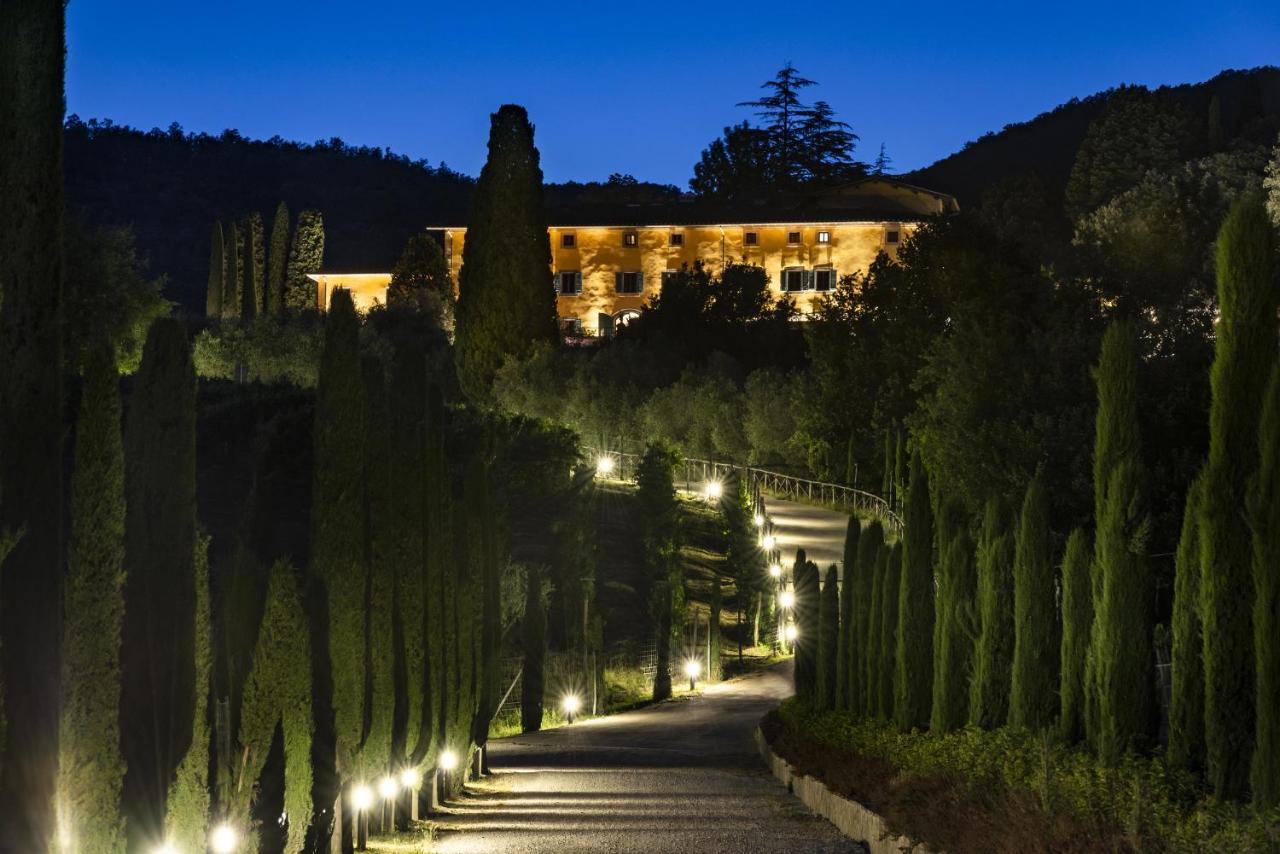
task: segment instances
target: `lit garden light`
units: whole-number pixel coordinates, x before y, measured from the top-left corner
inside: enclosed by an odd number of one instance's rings
[[[444,750],[439,757],[438,764],[441,769],[447,771],[451,771],[457,767],[458,761],[457,754],[451,750]]]
[[[395,799],[399,793],[399,785],[397,779],[393,776],[389,775],[382,778],[378,784],[378,793],[382,800],[381,819],[380,824],[383,831],[388,830],[388,823],[393,829],[395,822]]]
[[[718,481],[708,481],[704,487],[704,496],[709,501],[714,501],[720,499],[723,493],[723,485]]]
[[[152,854],[178,854],[178,850],[171,844],[166,842],[152,849]]]
[[[233,854],[239,845],[239,836],[235,829],[228,824],[224,823],[215,828],[210,837],[210,849],[215,854]]]
[[[798,631],[795,624],[788,624],[785,629],[785,637],[788,642],[794,642],[798,636]]]
[[[779,595],[779,605],[784,609],[791,609],[795,603],[795,597],[793,591],[789,590],[784,590]]]
[[[774,535],[770,534],[765,534],[761,539],[761,547],[766,551],[773,551],[776,546],[776,539]]]
[[[401,771],[399,778],[401,786],[410,793],[409,798],[409,820],[415,823],[418,819],[418,805],[419,799],[418,794],[422,781],[421,773],[415,768],[409,767]]]
[[[615,460],[610,456],[606,454],[598,457],[596,463],[596,471],[598,475],[607,476],[613,473],[615,469]]]
[[[780,579],[782,574],[782,569],[780,565],[776,563],[770,565],[769,571],[770,576],[775,579]]]
[[[689,658],[684,665],[684,671],[689,680],[690,692],[696,689],[696,680],[701,672],[701,663],[696,658]]]
[[[761,513],[756,513],[753,518],[754,525],[758,528],[763,527],[764,523],[764,517]]]
[[[374,802],[374,792],[370,787],[364,784],[358,784],[352,791],[351,800],[353,808],[358,812],[364,812],[371,808]]]
[[[569,724],[572,724],[581,706],[581,702],[578,696],[574,694],[569,694],[562,697],[561,706],[563,711]]]

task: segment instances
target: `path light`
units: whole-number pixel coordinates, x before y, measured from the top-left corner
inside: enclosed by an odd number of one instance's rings
[[[697,659],[691,658],[684,663],[684,671],[689,680],[690,686],[690,691],[695,690],[696,679],[700,675],[701,669],[701,664]]]
[[[401,772],[400,779],[400,784],[407,789],[417,789],[421,783],[421,773],[415,768],[407,768]]]
[[[780,565],[776,563],[769,566],[769,575],[775,579],[780,579],[782,573],[782,569]]]
[[[761,546],[766,551],[772,551],[776,546],[776,538],[771,534],[765,534],[761,540]]]
[[[178,854],[177,850],[171,843],[164,843],[152,849],[152,854]]]
[[[601,455],[597,458],[596,465],[596,470],[597,474],[606,476],[612,474],[615,469],[615,461],[610,455]]]
[[[764,517],[761,513],[756,513],[753,518],[753,522],[756,527],[763,527],[764,523]]]
[[[574,719],[580,708],[581,702],[578,696],[574,694],[568,694],[563,697],[561,703],[563,711],[569,723],[572,724]]]
[[[789,609],[793,607],[795,602],[794,592],[789,590],[784,590],[779,595],[779,604],[784,609]]]
[[[238,846],[239,838],[234,828],[224,823],[214,829],[210,838],[210,847],[214,854],[232,854]]]
[[[450,771],[457,767],[458,761],[457,754],[451,750],[445,750],[440,755],[438,761],[439,767],[446,771]]]
[[[785,636],[788,642],[794,642],[798,636],[798,631],[795,624],[787,624],[785,631]]]
[[[390,776],[386,776],[379,781],[378,788],[379,795],[384,799],[389,799],[394,798],[398,794],[399,788],[396,779]]]
[[[704,487],[704,492],[705,498],[709,501],[717,500],[721,498],[723,491],[723,487],[721,483],[717,481],[708,481]]]
[[[374,794],[371,788],[364,784],[359,784],[353,788],[351,796],[352,804],[353,808],[359,812],[367,811],[374,803]]]

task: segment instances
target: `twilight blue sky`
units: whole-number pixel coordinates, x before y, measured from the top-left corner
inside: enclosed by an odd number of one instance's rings
[[[967,3],[726,0],[718,3],[463,2],[246,0],[73,0],[69,6],[68,112],[149,128],[176,121],[188,129],[217,133],[231,126],[252,137],[280,136],[305,142],[337,135],[352,144],[379,146],[476,174],[483,162],[489,112],[505,101],[529,108],[548,180],[598,180],[616,171],[684,186],[702,147],[728,124],[749,116],[733,104],[756,96],[758,84],[788,60],[822,85],[808,92],[829,102],[862,138],[859,156],[870,160],[883,141],[898,172],[928,164],[987,131],[1122,82],[1155,85],[1203,80],[1223,69],[1280,63],[1280,2],[1077,2]]]

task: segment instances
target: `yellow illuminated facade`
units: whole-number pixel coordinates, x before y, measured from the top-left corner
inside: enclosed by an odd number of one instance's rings
[[[696,222],[702,212],[690,204],[687,211],[665,205],[666,221],[644,222],[645,208],[628,211],[605,225],[583,216],[581,223],[551,226],[552,281],[557,292],[557,312],[567,334],[593,335],[631,319],[649,297],[659,294],[664,276],[700,262],[714,274],[735,261],[763,267],[775,297],[792,296],[801,314],[811,313],[819,299],[844,275],[866,270],[881,251],[894,258],[899,247],[924,218],[957,211],[954,198],[886,179],[871,178],[825,194],[800,210],[782,210],[770,217],[764,208],[751,218],[736,216],[732,222]],[[317,284],[317,307],[326,308],[334,287],[350,289],[357,308],[365,310],[385,300],[390,273],[318,273],[310,276]],[[441,228],[450,273],[456,284],[465,249],[466,228]],[[615,220],[636,219],[634,224]]]

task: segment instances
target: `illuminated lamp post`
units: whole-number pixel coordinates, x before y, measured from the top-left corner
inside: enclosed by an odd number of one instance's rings
[[[705,499],[709,502],[714,502],[719,500],[723,493],[723,485],[718,481],[713,480],[706,483],[703,490]]]
[[[374,802],[374,792],[369,786],[362,783],[356,785],[351,792],[351,803],[353,810],[353,844],[357,850],[363,851],[367,849],[367,828],[366,813],[372,806]]]
[[[606,478],[615,471],[616,464],[613,457],[607,454],[601,454],[596,461],[596,474]]]
[[[568,694],[563,697],[561,703],[562,709],[569,724],[572,724],[581,706],[581,702],[577,695],[573,694]]]
[[[689,680],[690,692],[694,691],[696,687],[696,680],[701,671],[701,663],[695,658],[689,658],[684,665],[684,671]]]
[[[210,848],[213,854],[233,854],[239,845],[239,837],[235,829],[228,824],[224,823],[214,829],[210,837]]]
[[[416,822],[418,818],[419,802],[419,791],[422,780],[420,772],[415,768],[405,768],[400,775],[400,784],[409,794],[409,818],[411,822]]]
[[[380,812],[380,830],[386,832],[389,828],[394,831],[395,821],[395,800],[399,792],[399,786],[396,778],[389,775],[380,780],[378,786],[378,793],[382,800]]]

